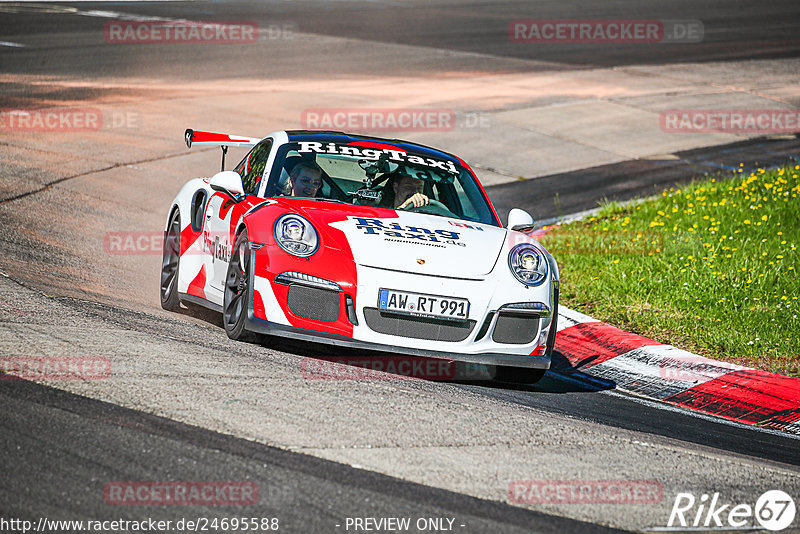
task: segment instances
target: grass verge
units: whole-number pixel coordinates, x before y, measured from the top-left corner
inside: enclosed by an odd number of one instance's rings
[[[596,216],[554,228],[539,239],[559,261],[562,279],[561,303],[632,332],[706,356],[790,376],[800,376],[800,292],[798,248],[800,244],[800,164],[782,168],[706,178],[679,189],[669,189],[660,197],[622,206],[614,203],[604,206]]]

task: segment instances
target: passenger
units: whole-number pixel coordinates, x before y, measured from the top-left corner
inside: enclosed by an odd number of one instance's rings
[[[291,170],[289,174],[290,190],[291,196],[302,197],[315,197],[322,185],[322,170],[316,163],[310,162],[298,162]]]
[[[394,203],[396,209],[402,209],[410,205],[417,208],[430,204],[429,197],[423,194],[424,186],[424,181],[405,174],[394,180],[392,185],[394,193]]]

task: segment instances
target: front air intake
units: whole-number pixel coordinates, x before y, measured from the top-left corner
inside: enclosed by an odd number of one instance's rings
[[[334,322],[338,319],[339,313],[339,292],[330,290],[304,286],[297,284],[289,284],[287,303],[290,310],[293,314],[304,318],[328,322]]]
[[[505,313],[501,312],[498,317],[496,323],[492,336],[492,340],[498,343],[513,344],[527,344],[533,342],[539,333],[539,317],[531,314],[513,313]]]
[[[385,334],[410,338],[449,342],[457,342],[465,340],[470,334],[476,325],[476,321],[472,320],[459,322],[430,318],[399,315],[385,312],[376,308],[365,307],[363,311],[367,326],[374,331]]]

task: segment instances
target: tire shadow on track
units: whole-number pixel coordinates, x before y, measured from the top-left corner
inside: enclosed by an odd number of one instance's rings
[[[544,377],[534,383],[526,383],[519,381],[506,381],[496,378],[497,370],[496,366],[385,352],[351,350],[319,344],[298,342],[284,339],[270,341],[269,347],[302,357],[301,370],[307,378],[335,380],[420,380],[486,387],[484,388],[554,394],[575,393],[592,393],[615,388],[616,384],[612,381],[600,379],[586,375],[575,369],[567,369],[560,364],[545,373]],[[559,360],[568,361],[564,357],[558,354]]]
[[[616,388],[615,382],[590,376],[581,372],[580,368],[591,361],[590,357],[573,366],[561,352],[554,351],[550,370],[538,382],[504,381],[496,378],[497,368],[493,365],[463,362],[388,352],[349,349],[323,344],[261,335],[257,345],[301,357],[301,371],[307,379],[331,380],[421,380],[480,386],[492,389],[558,394],[571,393],[593,393]],[[222,328],[221,314],[190,303],[183,303],[185,307],[179,313],[202,320],[216,327]]]

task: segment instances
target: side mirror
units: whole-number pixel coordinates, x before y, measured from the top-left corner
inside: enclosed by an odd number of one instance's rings
[[[242,179],[238,173],[233,171],[223,171],[214,175],[209,182],[210,186],[214,191],[221,192],[227,195],[237,202],[242,199],[239,197],[244,194]]]
[[[514,208],[510,210],[508,217],[508,222],[507,227],[512,230],[525,233],[530,232],[534,229],[535,224],[531,215],[527,212],[518,208]]]

